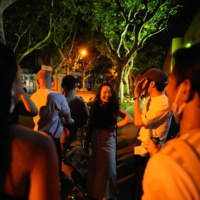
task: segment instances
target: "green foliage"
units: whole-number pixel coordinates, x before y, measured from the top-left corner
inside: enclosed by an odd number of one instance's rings
[[[96,84],[92,87],[92,91],[96,93],[97,93],[98,89],[101,84]]]
[[[143,45],[143,41],[153,33],[161,31],[166,25],[168,19],[170,15],[175,15],[179,7],[176,1],[171,2],[170,0],[166,1],[161,1],[164,2],[159,5],[159,1],[147,1],[147,5],[142,1],[130,1],[132,0],[125,1],[105,0],[99,1],[95,0],[90,3],[90,12],[86,9],[87,13],[83,12],[84,16],[86,16],[83,18],[92,24],[92,29],[93,33],[99,35],[99,41],[95,43],[98,45],[99,49],[103,54],[113,58],[113,51],[121,50],[118,52],[118,56],[123,60],[132,48],[137,40],[138,45]],[[107,41],[102,41],[101,35],[107,39]],[[92,15],[92,18],[88,17]]]
[[[24,56],[28,54],[32,51],[36,49],[41,49],[50,44],[55,42],[57,46],[61,47],[63,43],[70,34],[72,30],[76,25],[74,19],[77,13],[72,1],[56,0],[43,0],[42,2],[39,0],[30,1],[24,0],[18,0],[10,6],[5,10],[3,18],[4,22],[4,28],[7,44],[12,48],[13,48],[17,56],[18,60],[21,60]]]
[[[101,53],[101,54],[106,56],[113,62],[113,66],[117,66],[117,76],[115,80],[116,84],[116,92],[119,92],[119,87],[121,83],[122,73],[125,67],[132,66],[137,69],[136,74],[141,70],[132,63],[132,65],[127,65],[130,61],[137,53],[138,50],[143,48],[146,41],[153,36],[161,32],[166,29],[168,22],[178,11],[180,7],[179,4],[179,0],[161,0],[163,1],[155,0],[146,0],[148,1],[139,0],[135,1],[131,0],[122,1],[124,0],[90,0],[88,4],[86,4],[84,8],[81,12],[84,20],[91,25],[91,42]],[[146,65],[142,65],[146,68],[149,67]],[[142,64],[137,66],[141,67]]]
[[[162,32],[168,25],[168,20],[178,13],[182,0],[146,0],[100,0],[68,0],[43,0],[42,2],[39,0],[30,1],[24,0],[19,0],[5,10],[4,15],[5,34],[8,45],[15,50],[18,60],[20,60],[26,55],[35,49],[41,49],[45,48],[55,51],[54,58],[52,55],[52,63],[55,63],[64,56],[68,55],[68,58],[71,59],[71,48],[73,44],[74,35],[79,35],[81,39],[86,37],[91,39],[89,45],[95,46],[101,54],[111,60],[110,66],[116,66],[117,77],[116,84],[118,87],[121,80],[121,74],[125,66],[134,67],[137,74],[141,69],[143,64],[143,68],[147,68],[150,64],[144,64],[147,60],[137,58],[137,65],[133,64],[129,64],[130,60],[136,55],[140,54],[139,50],[143,48],[147,41],[153,36]],[[159,52],[160,47],[151,52],[152,57]],[[160,64],[163,58],[156,56]],[[139,56],[144,58],[146,56]]]

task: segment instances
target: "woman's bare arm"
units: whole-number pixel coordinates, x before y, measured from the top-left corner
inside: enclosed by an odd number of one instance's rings
[[[117,123],[118,128],[119,127],[124,126],[128,124],[133,123],[133,119],[131,115],[124,110],[125,109],[120,108],[117,112],[117,117],[121,117],[123,119]]]
[[[24,90],[22,90],[22,92],[20,96],[21,99],[23,103],[22,106],[21,105],[18,109],[18,113],[22,115],[27,116],[33,117],[37,115],[38,115],[38,110],[34,103],[33,102],[29,97],[27,93],[26,94]]]

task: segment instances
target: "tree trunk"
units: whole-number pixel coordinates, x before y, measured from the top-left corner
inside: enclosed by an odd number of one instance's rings
[[[4,36],[3,21],[3,13],[6,8],[10,5],[16,1],[17,0],[0,0],[0,43],[6,44],[5,35]]]
[[[82,88],[85,88],[85,71],[83,71],[82,74]]]
[[[120,103],[122,103],[124,99],[124,85],[122,81],[121,80],[120,87],[120,93],[119,91],[120,95]]]
[[[120,85],[123,84],[122,81],[123,67],[121,63],[119,65],[118,63],[117,72],[117,76],[115,80],[116,80],[115,83],[115,88],[114,88],[116,93],[120,99],[120,102],[122,102],[123,98],[123,93],[122,89],[123,91],[123,86]]]
[[[130,83],[129,86],[132,87],[134,86],[134,75],[133,70],[130,71],[130,75],[129,79]]]
[[[126,84],[127,91],[125,92],[130,93],[129,80],[129,76],[131,67],[129,66],[127,66],[125,71],[124,72],[124,80]]]

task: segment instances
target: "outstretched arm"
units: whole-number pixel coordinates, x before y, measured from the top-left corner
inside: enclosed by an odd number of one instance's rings
[[[22,106],[21,105],[18,109],[18,113],[22,115],[27,116],[33,117],[37,115],[38,115],[38,110],[34,103],[33,102],[29,97],[27,93],[26,94],[24,90],[22,90],[22,92],[20,96],[21,99],[23,103]]]
[[[117,123],[118,128],[119,127],[124,126],[133,122],[133,119],[130,114],[127,113],[124,109],[120,108],[117,112],[117,117],[121,117],[123,119]]]

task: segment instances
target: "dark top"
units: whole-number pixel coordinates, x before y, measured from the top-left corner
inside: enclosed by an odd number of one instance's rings
[[[81,128],[88,123],[89,114],[85,104],[84,100],[78,97],[75,97],[70,100],[66,100],[68,101],[68,105],[70,109],[71,117],[73,120],[74,118],[74,123],[68,124],[64,124],[65,127],[69,130],[70,134],[70,136],[68,138],[68,142],[70,143],[76,139],[76,134],[79,128]]]
[[[1,192],[0,193],[0,199],[3,200],[28,200],[28,196],[24,196],[20,197],[12,196],[5,194]]]
[[[15,107],[12,113],[11,112],[9,119],[10,117],[10,123],[13,124],[19,124],[19,113],[20,115],[19,111],[21,107],[24,107],[24,105],[20,100],[15,106]]]
[[[108,103],[101,106],[97,104],[94,104],[92,116],[92,127],[95,129],[99,129],[108,130],[117,123],[117,119],[115,117],[114,119],[114,114],[118,109],[119,108],[115,108],[109,103]]]

